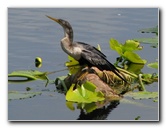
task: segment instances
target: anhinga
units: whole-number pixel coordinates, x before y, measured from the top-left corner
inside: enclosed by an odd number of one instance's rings
[[[62,19],[60,19],[52,18],[52,17],[45,15],[49,18],[54,21],[58,23],[63,27],[64,31],[64,38],[62,38],[61,42],[61,46],[64,51],[65,52],[79,62],[80,65],[86,64],[89,68],[90,67],[94,66],[101,70],[109,70],[113,72],[124,81],[127,83],[127,81],[118,73],[120,73],[118,69],[106,59],[106,56],[100,51],[96,48],[88,44],[81,42],[73,42],[73,30],[69,22]]]

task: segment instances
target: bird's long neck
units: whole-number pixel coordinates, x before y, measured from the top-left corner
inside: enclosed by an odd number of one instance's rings
[[[65,29],[64,27],[64,38],[68,38],[72,44],[73,41],[73,32],[72,28],[67,28]]]
[[[70,41],[68,37],[64,37],[61,41],[61,46],[64,52],[65,52],[76,60],[79,60],[81,57],[81,51],[80,47],[76,46],[75,44]]]
[[[65,52],[70,55],[71,55],[73,51],[72,50],[72,43],[69,38],[70,37],[66,36],[61,40],[61,46],[64,52]]]
[[[73,32],[72,28],[64,28],[64,37],[61,41],[61,46],[64,52],[65,52],[70,55],[72,54],[72,48],[73,36]]]
[[[76,47],[75,46],[73,43],[73,31],[71,27],[70,28],[66,28],[66,30],[64,27],[64,37],[61,41],[61,46],[64,52],[65,52],[72,57],[77,60],[81,59],[80,58],[81,49]]]

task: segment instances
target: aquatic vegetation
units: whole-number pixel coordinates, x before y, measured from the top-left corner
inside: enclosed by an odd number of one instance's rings
[[[13,91],[9,91],[8,94],[8,100],[20,100],[30,98],[32,98],[38,95],[41,95],[43,93],[41,92],[27,92]]]
[[[141,58],[139,55],[134,52],[134,51],[141,50],[142,50],[143,47],[139,46],[140,44],[139,42],[132,40],[127,40],[124,44],[120,43],[116,40],[112,38],[111,40],[110,38],[110,47],[111,49],[116,51],[120,56],[121,62],[123,58],[123,62],[121,63],[125,63],[126,61],[137,64],[145,64],[146,62],[146,60],[142,59]]]
[[[138,32],[145,33],[153,33],[156,35],[154,37],[148,38],[138,38],[132,39],[138,41],[141,43],[149,44],[152,46],[150,47],[156,48],[158,45],[158,39],[159,41],[158,36],[158,26],[155,27],[142,29],[140,30],[138,30]]]

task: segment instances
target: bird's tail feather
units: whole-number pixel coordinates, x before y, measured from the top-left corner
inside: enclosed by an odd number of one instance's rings
[[[111,70],[113,72],[120,78],[125,82],[128,83],[120,74],[120,71],[112,64],[108,61],[107,62],[108,65],[107,66],[108,70]]]

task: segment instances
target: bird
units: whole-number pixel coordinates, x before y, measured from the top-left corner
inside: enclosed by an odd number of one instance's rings
[[[96,67],[102,71],[104,70],[108,70],[113,72],[114,73],[121,79],[125,82],[127,83],[127,81],[120,75],[120,71],[112,64],[108,61],[106,55],[104,54],[99,50],[93,46],[83,42],[74,42],[73,39],[73,31],[72,27],[68,21],[61,19],[54,18],[50,16],[46,15],[48,18],[58,23],[63,27],[64,31],[64,36],[61,40],[61,47],[65,53],[72,57],[79,62],[80,65],[85,65],[85,64],[89,67],[95,66]]]

